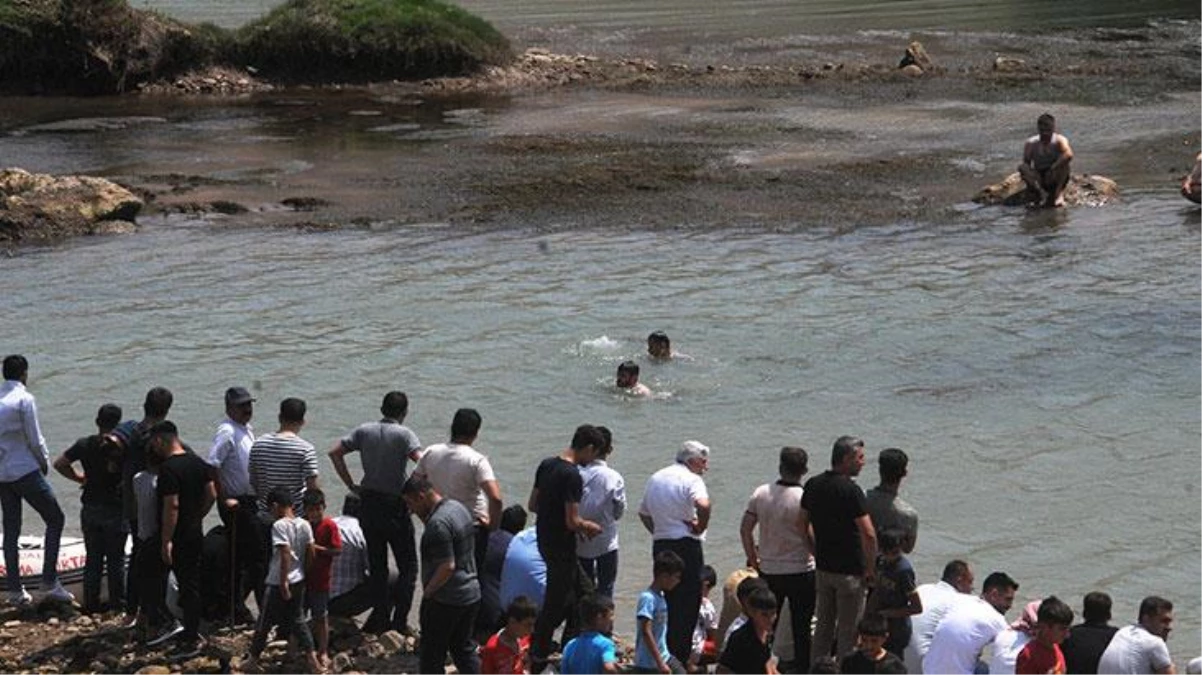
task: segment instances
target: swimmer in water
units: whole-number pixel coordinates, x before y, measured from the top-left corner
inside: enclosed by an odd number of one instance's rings
[[[1056,132],[1056,122],[1052,115],[1045,113],[1038,118],[1037,123],[1038,134],[1028,139],[1025,144],[1022,163],[1018,166],[1018,170],[1030,193],[1037,194],[1043,207],[1059,207],[1064,206],[1063,194],[1070,178],[1070,163],[1073,158],[1073,152],[1066,137]]]
[[[616,386],[621,389],[632,395],[642,397],[648,397],[652,396],[652,391],[645,385],[638,381],[640,369],[638,365],[632,361],[626,361],[618,366],[616,378]]]
[[[647,350],[651,358],[661,360],[668,360],[672,358],[672,353],[670,339],[663,331],[655,331],[648,336],[647,341]]]

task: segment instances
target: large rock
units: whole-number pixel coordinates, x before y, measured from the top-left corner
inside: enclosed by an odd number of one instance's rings
[[[930,72],[934,70],[934,65],[922,44],[917,41],[913,41],[908,46],[905,54],[899,63],[898,69],[904,69],[910,66],[915,66],[923,72]]]
[[[1064,194],[1065,205],[1076,206],[1082,205],[1097,206],[1105,204],[1117,198],[1119,191],[1116,181],[1100,175],[1078,175],[1072,176]],[[1008,176],[1001,182],[985,187],[972,200],[978,204],[1016,206],[1032,204],[1038,196],[1028,192],[1020,174],[1016,172]]]
[[[142,200],[126,189],[108,180],[86,176],[57,176],[31,173],[16,167],[0,171],[0,242],[19,243],[50,240],[71,236],[130,231],[132,224],[143,205]]]

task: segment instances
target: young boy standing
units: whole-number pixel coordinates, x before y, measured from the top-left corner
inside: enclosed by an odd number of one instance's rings
[[[636,611],[637,626],[634,673],[685,673],[687,669],[668,651],[667,640],[668,608],[664,594],[679,585],[684,571],[684,560],[673,551],[663,551],[655,556],[653,564],[653,580],[650,586],[640,594]]]
[[[866,675],[892,673],[907,673],[906,667],[899,657],[885,649],[885,644],[889,636],[888,624],[885,618],[877,614],[868,614],[858,623],[858,641],[857,650],[843,658],[840,667],[841,673],[857,673]]]
[[[338,525],[324,514],[325,502],[324,494],[319,488],[306,491],[303,500],[305,518],[313,532],[312,559],[306,571],[306,603],[311,613],[313,633],[316,640],[317,651],[323,665],[329,665],[328,645],[329,633],[328,609],[334,558],[341,554],[342,543]]]
[[[514,675],[526,672],[526,665],[534,624],[538,611],[537,605],[525,596],[517,596],[509,605],[506,611],[506,625],[488,639],[481,651],[480,672],[485,674],[502,675]]]
[[[310,629],[302,619],[305,590],[304,565],[313,541],[312,528],[304,519],[295,517],[291,489],[282,486],[269,491],[266,504],[276,519],[271,527],[272,553],[266,579],[265,600],[252,641],[249,654],[242,664],[242,670],[257,670],[259,657],[266,646],[268,633],[272,627],[283,624],[291,628],[290,633],[295,636],[299,647],[305,651],[311,672],[321,672]]]
[[[581,618],[584,631],[579,635],[568,642],[564,649],[561,664],[561,673],[568,674],[618,673],[618,669],[615,643],[609,635],[612,631],[614,607],[612,600],[605,595],[592,595],[585,598],[581,604]]]
[[[697,624],[694,630],[691,656],[689,666],[692,672],[703,666],[714,663],[717,657],[717,650],[718,614],[708,596],[717,582],[716,572],[712,566],[706,565],[702,568],[701,577],[701,600]]]
[[[775,658],[772,654],[772,631],[776,620],[777,604],[775,596],[768,588],[760,587],[751,592],[746,601],[747,622],[733,633],[725,644],[717,666],[717,673],[760,673],[774,675],[778,672]]]
[[[1049,596],[1040,604],[1037,615],[1038,619],[1034,638],[1019,652],[1015,666],[1015,672],[1019,674],[1028,673],[1047,673],[1062,674],[1067,671],[1065,659],[1059,645],[1067,635],[1073,619],[1073,611],[1068,605],[1054,596]]]
[[[901,543],[901,532],[890,529],[878,533],[879,555],[876,562],[876,583],[868,597],[864,614],[876,613],[885,618],[889,635],[884,647],[899,658],[904,658],[904,650],[910,641],[912,633],[911,616],[921,614],[923,610],[912,565],[903,553]]]

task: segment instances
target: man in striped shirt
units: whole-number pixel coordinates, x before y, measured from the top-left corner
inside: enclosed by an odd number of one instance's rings
[[[297,398],[285,398],[280,405],[278,432],[265,434],[254,441],[250,451],[249,468],[251,486],[258,497],[260,513],[267,513],[266,496],[276,487],[286,487],[290,492],[296,509],[302,508],[302,500],[306,489],[316,489],[318,472],[316,451],[313,445],[298,436],[305,423],[306,403]]]

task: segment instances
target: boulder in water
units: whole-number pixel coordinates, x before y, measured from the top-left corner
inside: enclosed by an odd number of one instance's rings
[[[917,41],[913,41],[908,46],[905,54],[899,63],[898,68],[904,69],[910,66],[915,66],[923,72],[929,72],[934,69],[934,65],[922,44]]]
[[[1103,205],[1117,198],[1119,190],[1116,182],[1104,176],[1076,174],[1072,176],[1063,196],[1067,206],[1098,206]],[[977,203],[987,205],[997,205],[1016,206],[1032,204],[1037,201],[1038,195],[1029,192],[1019,173],[1015,172],[1006,177],[1003,181],[983,188],[972,200]]]
[[[57,176],[31,173],[18,168],[0,170],[0,242],[19,243],[51,240],[71,236],[132,231],[133,223],[144,202],[125,188],[105,179],[87,176]]]

